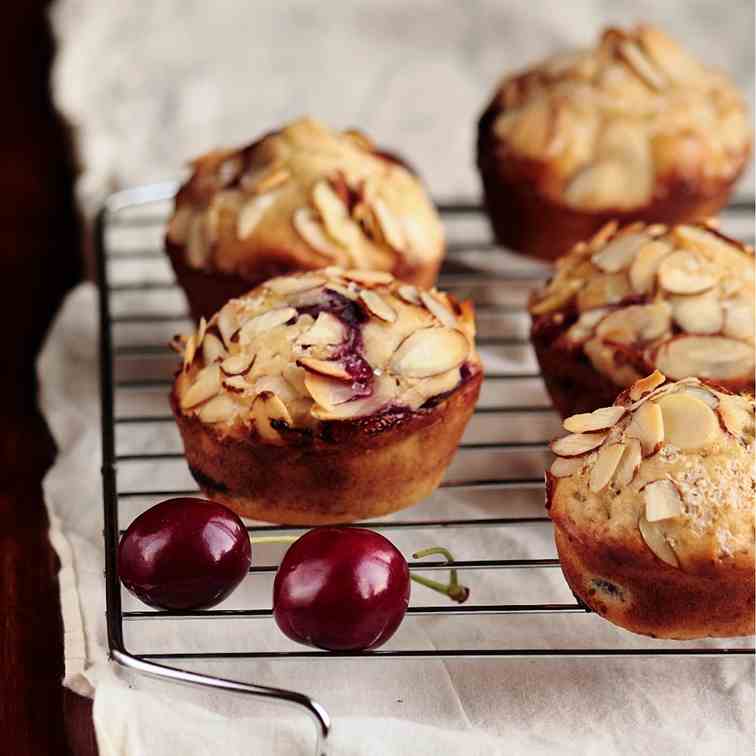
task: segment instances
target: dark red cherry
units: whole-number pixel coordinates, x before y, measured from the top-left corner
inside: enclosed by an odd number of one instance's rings
[[[365,529],[338,527],[322,527],[307,532],[288,549],[276,574],[273,593],[273,610],[275,619],[281,631],[296,642],[329,650],[363,650],[376,648],[388,640],[399,626],[406,612],[410,594],[410,574],[406,560],[397,548],[382,535]]]
[[[118,567],[120,578],[126,588],[148,605],[160,608],[183,610],[206,608],[218,603],[231,593],[247,574],[251,563],[251,546],[247,531],[239,517],[229,509],[215,502],[196,498],[175,498],[161,502],[143,513],[132,522],[119,544]]]

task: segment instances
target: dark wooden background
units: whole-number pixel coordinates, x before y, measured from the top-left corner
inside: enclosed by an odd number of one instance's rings
[[[47,524],[40,484],[45,471],[54,459],[55,446],[36,406],[35,358],[46,330],[66,291],[81,278],[82,226],[76,212],[73,189],[76,168],[70,130],[53,108],[48,83],[55,48],[47,19],[49,1],[29,0],[5,5],[0,30],[0,227],[0,312],[3,352],[0,362],[0,584],[0,752],[15,756],[61,756],[95,754],[89,702],[63,690],[62,629],[57,589],[57,561],[47,539]]]

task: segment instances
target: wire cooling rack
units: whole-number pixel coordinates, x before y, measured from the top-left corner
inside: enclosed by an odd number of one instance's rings
[[[251,649],[240,643],[221,649],[212,646],[213,631],[208,633],[207,646],[167,647],[148,632],[156,624],[189,620],[228,625],[239,619],[271,620],[271,605],[250,607],[242,604],[198,612],[156,611],[138,604],[119,587],[116,559],[119,534],[138,513],[165,497],[199,493],[186,468],[167,399],[176,360],[166,346],[171,334],[190,328],[182,295],[177,289],[161,249],[164,226],[176,185],[169,183],[138,187],[111,195],[97,216],[96,230],[100,314],[103,477],[105,519],[107,627],[111,658],[125,667],[155,677],[291,704],[310,714],[317,727],[317,755],[327,754],[330,720],[325,708],[307,695],[290,690],[228,679],[185,668],[199,663],[233,659],[235,663],[300,659],[373,659],[592,657],[629,656],[753,656],[754,648],[744,639],[727,642],[675,643],[640,639],[610,626],[575,601],[560,578],[543,503],[543,470],[548,458],[546,441],[559,431],[559,421],[548,403],[528,341],[524,306],[530,289],[548,275],[548,268],[500,250],[490,243],[487,226],[479,205],[459,202],[439,205],[449,238],[448,253],[439,286],[476,302],[480,352],[487,371],[480,402],[441,489],[427,503],[365,525],[388,533],[397,543],[411,550],[438,534],[463,533],[475,542],[473,558],[452,562],[472,588],[472,601],[462,606],[415,594],[404,624],[432,616],[475,625],[455,647],[390,645],[373,652],[333,653],[305,650],[282,641],[279,649],[267,642]],[[735,203],[723,215],[723,226],[744,240],[753,240],[753,200]],[[543,648],[527,643],[534,615],[546,615],[557,630]],[[271,557],[268,564],[254,564],[245,584],[272,578],[277,560]],[[529,588],[528,577],[549,573],[550,596],[534,595],[547,586],[544,580]],[[301,532],[301,527],[254,525],[255,532]],[[449,562],[410,563],[416,570],[448,570]],[[499,639],[495,630],[516,622],[520,628]],[[598,640],[590,644],[583,641],[592,634],[579,622],[592,622]],[[490,638],[478,631],[483,618],[489,618]]]

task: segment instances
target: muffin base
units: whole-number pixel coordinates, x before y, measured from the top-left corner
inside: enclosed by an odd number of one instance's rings
[[[708,577],[688,574],[659,561],[655,570],[644,561],[634,561],[629,553],[626,560],[599,544],[584,544],[557,525],[555,529],[555,541],[565,579],[576,596],[595,612],[614,624],[636,633],[657,638],[687,640],[711,637],[734,637],[754,634],[754,570],[747,571],[723,568],[721,577]]]
[[[222,434],[213,427],[185,415],[178,408],[174,392],[172,403],[191,472],[205,494],[247,518],[288,525],[315,525],[341,523],[382,516],[412,505],[431,494],[440,483],[474,409],[482,379],[479,371],[433,408],[405,413],[387,413],[356,420],[325,423],[324,438],[305,438],[295,430],[288,431],[283,445],[267,444],[248,434]]]

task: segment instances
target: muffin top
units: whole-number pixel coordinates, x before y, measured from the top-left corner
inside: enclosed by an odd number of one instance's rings
[[[553,328],[559,333],[557,346],[583,350],[593,366],[619,386],[627,386],[655,368],[675,379],[693,376],[713,380],[729,387],[753,386],[754,358],[754,249],[723,235],[711,223],[672,226],[633,224],[618,230],[616,222],[607,224],[588,243],[581,243],[556,263],[556,273],[546,287],[534,296],[529,307],[534,319],[534,335]]]
[[[566,418],[563,426],[572,434],[554,441],[550,447],[558,456],[551,467],[552,482],[551,515],[580,539],[580,534],[613,547],[648,555],[648,551],[669,565],[694,574],[708,574],[726,565],[753,570],[755,481],[754,476],[754,400],[693,378],[671,383],[658,371],[624,390],[613,406]]]
[[[362,269],[398,270],[441,259],[444,242],[442,223],[418,179],[397,159],[378,151],[367,137],[356,131],[337,132],[310,118],[302,118],[241,149],[219,150],[194,160],[192,176],[177,194],[175,210],[168,227],[168,241],[185,247],[185,261],[193,268],[235,273],[249,278],[259,266],[253,252],[286,257],[287,267],[309,269],[335,264]]]
[[[656,196],[667,195],[675,184],[683,183],[702,193],[715,192],[722,182],[730,182],[741,170],[750,147],[751,134],[743,98],[724,74],[702,65],[666,35],[652,26],[642,25],[633,30],[607,29],[596,48],[551,57],[540,65],[503,80],[491,106],[499,113],[492,124],[493,136],[506,153],[533,162],[541,167],[533,172],[541,192],[561,203],[583,211],[626,210],[644,207]]]
[[[253,428],[265,443],[282,443],[287,430],[296,430],[300,438],[313,437],[326,421],[349,421],[380,414],[391,414],[394,420],[429,409],[482,369],[474,345],[475,325],[472,305],[435,290],[425,291],[397,281],[388,273],[331,268],[274,278],[240,298],[229,301],[209,322],[201,321],[198,332],[177,343],[184,360],[174,387],[176,401],[182,412],[218,429],[222,434],[247,435]]]

